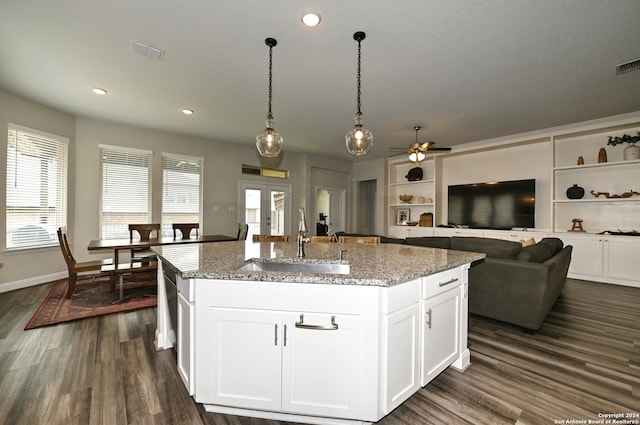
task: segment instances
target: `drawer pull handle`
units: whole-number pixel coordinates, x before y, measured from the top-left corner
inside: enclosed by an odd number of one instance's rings
[[[429,309],[426,313],[426,324],[428,325],[428,329],[431,329],[432,323],[432,309]]]
[[[312,325],[304,323],[304,315],[301,313],[299,322],[295,322],[295,327],[298,328],[312,330],[338,330],[339,328],[338,324],[335,321],[335,316],[331,316],[331,325]]]
[[[448,285],[456,282],[460,279],[457,278],[453,278],[445,282],[441,282],[439,283],[439,287],[447,286]]]

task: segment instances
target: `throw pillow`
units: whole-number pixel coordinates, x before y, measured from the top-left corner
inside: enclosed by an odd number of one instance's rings
[[[523,239],[519,241],[523,247],[534,245],[536,243],[533,237],[530,238],[526,240]]]
[[[517,257],[517,260],[534,262],[539,263],[543,263],[552,257],[563,248],[563,242],[557,238],[543,238],[541,241],[533,245],[523,247]]]

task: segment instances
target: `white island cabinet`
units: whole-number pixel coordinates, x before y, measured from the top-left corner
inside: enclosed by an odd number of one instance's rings
[[[358,412],[360,345],[360,314],[359,297],[354,288],[290,283],[267,284],[263,283],[213,281],[197,281],[196,322],[196,401],[208,404],[326,416],[356,417]]]
[[[449,366],[462,371],[471,363],[467,343],[467,280],[469,264],[483,255],[419,247],[395,246],[350,246],[349,274],[336,274],[261,272],[238,272],[243,256],[233,249],[241,245],[225,242],[225,248],[210,249],[213,259],[228,253],[234,264],[215,263],[194,265],[185,261],[210,257],[205,247],[189,256],[183,251],[196,248],[183,247],[180,251],[168,247],[157,250],[160,258],[182,272],[183,291],[179,291],[177,350],[180,373],[190,393],[207,411],[312,424],[370,424],[380,420]],[[274,261],[273,252],[288,261],[332,261],[333,250],[319,243],[306,249],[309,260],[290,260],[296,244],[272,244],[269,251],[259,253],[263,261]],[[416,264],[416,256],[432,265]],[[171,331],[158,329],[158,336]],[[179,262],[190,264],[191,272]]]

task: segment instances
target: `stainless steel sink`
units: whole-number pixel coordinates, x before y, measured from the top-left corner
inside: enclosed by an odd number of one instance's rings
[[[279,261],[255,259],[250,259],[236,270],[247,272],[279,272],[302,273],[331,274],[350,274],[350,264],[343,262],[299,262]]]

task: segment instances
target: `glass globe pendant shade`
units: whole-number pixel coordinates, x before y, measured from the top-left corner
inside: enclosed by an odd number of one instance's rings
[[[350,155],[357,156],[365,155],[373,148],[373,134],[363,126],[362,113],[357,113],[355,119],[355,126],[348,131],[345,136],[346,149]]]
[[[283,147],[283,138],[273,127],[273,119],[266,119],[267,128],[256,136],[256,147],[262,157],[277,157],[280,153]]]
[[[418,152],[412,152],[409,156],[410,161],[418,163],[425,159],[425,157],[426,157],[424,153],[420,151],[416,151]]]

